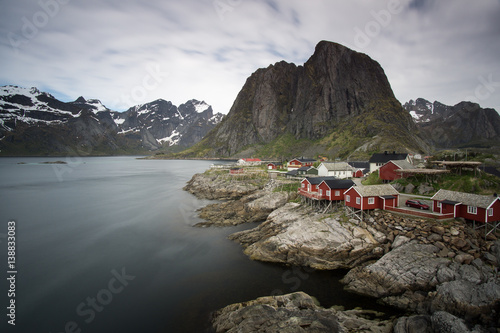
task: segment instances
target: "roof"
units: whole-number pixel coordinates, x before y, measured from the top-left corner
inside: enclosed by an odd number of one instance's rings
[[[302,171],[307,171],[311,169],[315,169],[314,167],[310,166],[305,166],[300,168],[297,170]]]
[[[347,171],[345,170],[351,171],[355,171],[355,170],[352,166],[345,162],[323,162],[322,165],[325,166],[328,171]]]
[[[326,180],[335,180],[336,178],[332,176],[327,176],[329,177],[307,177],[302,180],[307,180],[310,184],[314,185],[318,185],[322,182]]]
[[[405,160],[391,160],[385,164],[391,162],[395,165],[401,169],[406,170],[414,169],[415,167],[410,163]]]
[[[348,189],[351,187],[356,185],[352,180],[338,179],[326,179],[328,180],[323,180],[328,186],[329,188],[334,189]]]
[[[316,162],[316,160],[315,159],[299,158],[295,158],[290,161],[295,160],[297,160],[302,163],[309,162]]]
[[[268,162],[268,164],[279,165],[283,165],[283,163],[281,162]]]
[[[384,184],[382,185],[370,185],[368,186],[362,185],[354,187],[354,188],[360,195],[364,197],[383,196],[399,195],[399,193],[394,187],[389,184]]]
[[[257,158],[243,158],[242,160],[246,162],[261,162],[261,159]]]
[[[408,154],[406,153],[398,154],[400,153],[390,153],[387,152],[383,153],[379,153],[373,154],[369,161],[369,163],[385,163],[392,160],[403,160],[407,159]]]
[[[291,171],[290,171],[285,174],[288,175],[294,176],[298,175],[298,170],[296,169]]]
[[[481,195],[452,191],[441,189],[431,198],[432,200],[443,201],[445,200],[450,201],[459,202],[465,205],[483,208],[489,208],[494,201],[498,199],[498,197]]]
[[[356,162],[346,162],[350,165],[355,168],[360,169],[368,169],[370,168],[370,164],[369,162],[365,162],[360,161]]]

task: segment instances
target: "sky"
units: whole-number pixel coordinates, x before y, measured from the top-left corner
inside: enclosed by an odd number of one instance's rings
[[[85,0],[0,0],[0,85],[14,85],[39,88],[68,103],[82,96],[88,99],[100,99],[108,108],[119,111],[161,98],[179,105],[191,99],[205,100],[215,111],[227,114],[247,78],[258,69],[283,60],[302,66],[313,53],[316,45],[321,40],[333,41],[368,55],[382,65],[396,96],[401,103],[420,97],[450,105],[466,100],[500,111],[500,0],[240,0]]]

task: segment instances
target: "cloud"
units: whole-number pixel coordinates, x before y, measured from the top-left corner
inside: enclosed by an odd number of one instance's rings
[[[452,104],[474,95],[478,86],[491,75],[492,82],[500,81],[500,66],[497,60],[500,49],[498,38],[500,6],[499,0],[487,0],[472,3],[465,0],[442,1],[424,0],[400,0],[398,10],[390,12],[396,0],[377,2],[359,0],[346,2],[319,0],[217,0],[157,1],[112,0],[100,1],[42,0],[38,2],[24,1],[4,2],[0,18],[0,61],[2,65],[0,84],[14,84],[37,87],[52,92],[62,100],[72,100],[83,94],[86,98],[100,98],[109,108],[123,110],[129,106],[126,101],[138,104],[162,97],[178,105],[194,97],[213,105],[215,111],[227,113],[247,77],[256,70],[282,60],[302,65],[312,54],[319,40],[331,40],[365,53],[381,63],[400,102],[420,97]],[[482,105],[500,109],[500,88],[492,84],[487,99],[483,93],[478,100]],[[360,31],[368,37],[369,43],[360,45]],[[151,68],[155,68],[160,80],[152,77]]]

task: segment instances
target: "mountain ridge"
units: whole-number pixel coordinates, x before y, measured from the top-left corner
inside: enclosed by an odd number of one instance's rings
[[[188,147],[198,141],[224,117],[221,113],[214,114],[212,107],[203,101],[192,99],[178,107],[163,99],[131,107],[126,112],[119,112],[108,109],[99,99],[85,99],[82,95],[72,102],[62,102],[50,94],[39,90],[35,87],[27,88],[10,85],[0,87],[0,155],[50,155],[73,154],[116,154],[145,153],[159,149],[176,149]]]
[[[500,146],[500,116],[496,110],[489,108],[482,108],[479,104],[467,101],[463,101],[452,106],[446,105],[437,101],[431,102],[423,98],[418,98],[415,100],[410,100],[404,104],[404,108],[410,113],[426,141],[434,147],[444,149],[448,148]]]

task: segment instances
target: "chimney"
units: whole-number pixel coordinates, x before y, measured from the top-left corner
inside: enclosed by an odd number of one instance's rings
[[[388,153],[388,151],[384,151],[384,154],[387,155]]]

